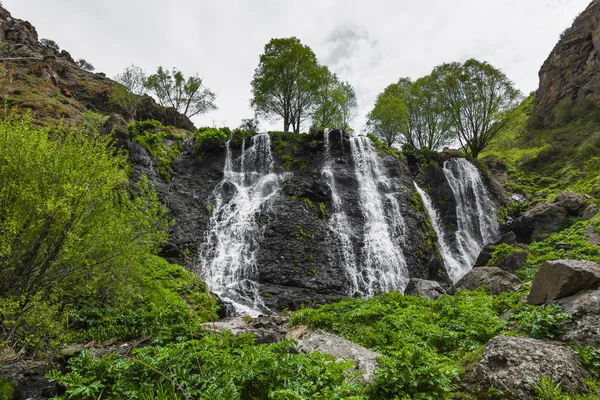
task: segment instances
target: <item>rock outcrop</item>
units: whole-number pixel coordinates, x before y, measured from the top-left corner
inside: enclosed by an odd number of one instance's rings
[[[381,354],[370,350],[338,336],[325,332],[318,331],[314,332],[308,330],[304,327],[299,327],[289,333],[288,338],[296,340],[298,352],[307,353],[319,352],[325,354],[329,354],[340,360],[353,360],[356,364],[356,369],[363,373],[359,378],[364,381],[371,382],[374,380],[375,370],[378,364],[377,359]]]
[[[563,311],[568,313],[572,316],[562,327],[562,332],[559,338],[561,341],[582,346],[593,346],[600,350],[600,290],[594,291],[585,291],[557,301],[562,307]]]
[[[487,343],[473,379],[476,388],[474,392],[486,399],[506,399],[533,400],[538,398],[534,390],[534,385],[538,384],[542,377],[551,377],[555,382],[559,383],[565,392],[585,392],[584,380],[589,376],[576,355],[570,348],[554,343],[523,337],[497,336]]]
[[[432,281],[420,279],[411,279],[408,284],[405,290],[405,294],[420,297],[425,297],[434,300],[446,294],[446,290],[436,281]]]
[[[589,98],[600,108],[600,99],[599,93],[600,85],[600,1],[594,0],[589,5],[575,20],[572,26],[565,31],[549,56],[544,63],[539,72],[540,85],[537,91],[535,111],[545,124],[550,124],[554,121],[553,111],[562,99],[574,99]]]
[[[520,284],[521,280],[516,276],[508,272],[502,270],[496,267],[481,267],[479,268],[474,268],[455,284],[454,288],[456,291],[465,290],[474,290],[480,287],[485,286],[489,287],[490,293],[496,295],[506,291],[511,290],[516,286]]]
[[[596,289],[600,288],[600,264],[591,261],[571,260],[546,261],[536,274],[528,300],[529,304],[539,305],[569,296],[573,295],[583,290]]]

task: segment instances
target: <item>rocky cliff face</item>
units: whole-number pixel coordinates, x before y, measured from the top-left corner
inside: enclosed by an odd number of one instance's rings
[[[285,177],[279,190],[252,217],[259,232],[258,245],[254,252],[256,271],[253,278],[258,284],[257,292],[266,307],[273,310],[295,309],[302,305],[320,304],[352,295],[352,287],[338,233],[332,223],[335,208],[332,188],[323,175],[326,164],[334,170],[336,191],[343,206],[350,232],[351,247],[358,260],[365,246],[368,224],[362,202],[349,137],[342,130],[329,133],[329,153],[326,152],[324,134],[309,135],[271,134],[275,172]],[[185,142],[181,156],[173,162],[170,182],[166,183],[159,177],[154,160],[137,144],[131,143],[130,155],[134,169],[134,177],[144,173],[153,181],[176,222],[169,242],[162,255],[202,274],[200,258],[211,228],[211,208],[215,201],[215,189],[223,180],[227,149],[222,145],[197,154],[190,142]],[[380,173],[387,178],[378,182],[376,189],[385,193],[386,202],[395,201],[405,225],[402,231],[392,234],[392,240],[399,240],[409,277],[436,280],[445,285],[451,284],[437,246],[437,236],[413,184],[413,179],[418,179],[423,186],[429,188],[436,204],[440,208],[445,227],[456,227],[455,201],[441,168],[449,155],[435,156],[425,164],[417,158],[411,159],[379,153]],[[231,143],[232,160],[241,159],[241,143]]]
[[[540,82],[536,100],[536,112],[542,119],[545,124],[553,123],[553,110],[563,98],[574,100],[584,98],[592,99],[596,105],[600,107],[600,1],[594,0],[575,20],[572,26],[565,31],[557,44],[541,68],[539,75]]]

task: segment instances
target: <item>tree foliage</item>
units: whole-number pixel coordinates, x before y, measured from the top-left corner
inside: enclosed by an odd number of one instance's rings
[[[284,132],[289,132],[290,125],[295,133],[299,133],[301,123],[311,116],[316,106],[318,91],[328,72],[326,68],[320,66],[313,51],[307,46],[302,44],[299,39],[293,37],[273,39],[265,45],[264,53],[260,57],[259,65],[255,71],[252,83],[252,95],[251,104],[257,113],[268,118],[283,118]]]
[[[197,76],[191,76],[186,79],[181,71],[179,71],[174,68],[170,71],[166,70],[160,65],[155,74],[149,76],[146,83],[146,87],[155,95],[162,106],[173,108],[187,117],[190,118],[196,115],[205,113],[216,109],[214,102],[216,97],[214,93],[203,85],[202,79]]]
[[[79,128],[70,130],[62,129],[52,132],[46,129],[33,126],[29,118],[10,117],[0,123],[0,278],[0,294],[16,298],[21,307],[25,307],[34,295],[46,295],[68,288],[70,295],[100,296],[107,298],[119,288],[127,272],[129,261],[138,254],[156,250],[157,245],[166,240],[168,228],[165,209],[158,200],[155,192],[143,178],[135,191],[129,188],[126,172],[127,156],[115,150],[109,137],[87,132]]]
[[[78,67],[84,70],[91,72],[95,70],[95,67],[90,63],[86,60],[82,58],[79,58],[75,63],[77,66]]]
[[[370,133],[380,138],[390,146],[401,141],[402,132],[407,122],[407,117],[406,106],[400,93],[401,89],[398,84],[391,84],[378,96],[374,107],[367,116],[367,128]]]
[[[116,104],[123,108],[123,109],[132,122],[137,114],[137,110],[142,100],[143,96],[146,92],[147,75],[143,69],[137,66],[132,64],[114,78],[116,82],[112,84],[111,100]]]
[[[355,91],[353,87],[347,82],[340,81],[336,74],[331,74],[328,70],[317,93],[317,107],[313,116],[313,126],[317,128],[337,128],[346,130],[350,130],[350,123],[356,115],[358,105]]]
[[[443,97],[443,111],[446,116],[450,130],[459,141],[466,152],[476,158],[488,145],[507,123],[510,117],[510,110],[516,106],[520,98],[520,93],[506,75],[488,63],[471,59],[463,63],[447,63],[436,67],[432,73],[432,78],[440,83],[441,93]]]

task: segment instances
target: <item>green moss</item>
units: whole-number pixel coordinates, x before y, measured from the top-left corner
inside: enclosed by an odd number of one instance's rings
[[[181,143],[177,142],[170,146],[165,143],[167,136],[167,128],[163,127],[159,121],[153,120],[146,120],[127,125],[128,129],[131,134],[139,145],[143,147],[157,162],[160,176],[166,182],[170,182],[170,174],[171,164],[174,159],[180,155]]]
[[[214,207],[212,203],[206,203],[205,208],[208,215],[212,215],[212,212]]]
[[[497,263],[505,257],[511,254],[522,251],[522,249],[516,246],[504,243],[501,243],[497,245],[491,247],[493,252],[490,259],[486,265],[491,266],[498,264]]]

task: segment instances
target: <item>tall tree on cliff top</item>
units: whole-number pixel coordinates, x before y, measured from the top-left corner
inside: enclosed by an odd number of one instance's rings
[[[149,76],[146,83],[146,87],[155,95],[162,106],[172,108],[189,118],[201,114],[217,109],[214,103],[216,97],[214,93],[203,85],[202,79],[197,76],[191,76],[186,79],[181,71],[177,71],[174,67],[171,72],[160,66],[155,74]]]
[[[313,128],[337,128],[346,130],[350,130],[350,124],[356,114],[358,106],[356,95],[353,87],[347,82],[341,82],[336,74],[332,74],[328,72],[320,87],[317,97],[317,107],[313,116]]]
[[[122,107],[125,112],[131,121],[135,120],[137,114],[137,110],[146,92],[146,85],[147,77],[145,71],[141,68],[133,64],[127,67],[123,72],[115,76],[112,86],[111,98],[112,102]]]
[[[295,133],[299,133],[301,123],[311,116],[316,104],[318,91],[328,72],[326,68],[320,66],[313,51],[307,46],[303,45],[297,37],[272,39],[265,46],[264,52],[260,57],[259,65],[255,71],[252,83],[252,95],[251,104],[257,113],[268,118],[283,118],[284,132],[289,132],[290,125]]]
[[[390,85],[381,93],[378,96],[374,107],[367,116],[367,130],[384,141],[390,146],[396,143],[404,143],[402,132],[406,129],[407,121],[407,117],[406,106],[403,97],[404,90],[398,82]]]
[[[510,117],[509,111],[515,107],[520,99],[520,93],[506,75],[488,63],[470,59],[463,64],[457,63],[449,63],[436,67],[432,73],[432,78],[439,82],[443,103],[443,111],[447,116],[450,129],[466,152],[476,159],[506,124]]]

